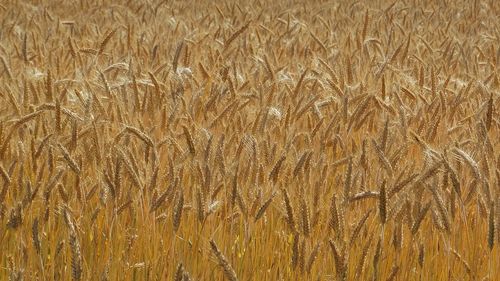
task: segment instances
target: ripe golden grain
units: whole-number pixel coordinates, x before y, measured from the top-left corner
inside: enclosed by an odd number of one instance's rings
[[[5,1],[0,6],[0,211],[0,242],[5,262],[0,279],[109,280],[237,280],[412,280],[493,279],[499,275],[499,225],[500,137],[497,21],[500,7],[496,1],[393,1],[321,2],[249,1],[140,1],[80,1],[76,6],[60,1],[41,0],[28,6],[22,1]]]

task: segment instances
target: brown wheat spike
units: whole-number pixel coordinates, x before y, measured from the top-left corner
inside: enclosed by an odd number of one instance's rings
[[[379,273],[379,266],[380,260],[382,253],[382,237],[379,237],[376,248],[375,249],[375,253],[373,258],[372,265],[374,270],[373,274],[374,278],[372,279],[376,280],[378,279]]]
[[[128,126],[126,126],[125,129],[126,130],[129,132],[133,133],[135,135],[140,139],[146,144],[151,147],[154,147],[154,143],[150,137],[145,134],[145,133],[134,127]]]
[[[372,210],[367,211],[365,214],[358,222],[355,226],[352,232],[351,237],[349,241],[349,244],[352,248],[361,230],[368,218],[372,211]]]
[[[45,83],[46,89],[46,94],[47,102],[51,103],[52,101],[53,103],[53,86],[52,75],[50,69],[47,72],[46,85]]]
[[[271,63],[267,55],[265,55],[264,58],[264,63],[266,67],[266,70],[272,81],[276,80],[275,79],[275,72]]]
[[[13,94],[11,90],[8,87],[6,91],[10,102],[10,103],[14,109],[16,115],[21,115],[21,109],[19,103],[17,99]]]
[[[418,259],[418,263],[421,269],[423,267],[425,255],[425,249],[423,244],[420,244],[419,249]]]
[[[352,158],[349,158],[348,160],[348,164],[345,176],[344,185],[344,204],[347,204],[349,201],[351,189],[352,181],[352,173],[353,163]]]
[[[192,281],[192,280],[188,272],[184,272],[183,275],[183,279],[181,280],[186,281]]]
[[[393,174],[393,168],[391,164],[387,158],[384,153],[380,148],[376,142],[376,141],[372,139],[372,144],[375,149],[376,153],[381,164],[384,169],[388,174],[390,176],[394,175]]]
[[[184,194],[182,190],[181,191],[180,189],[177,203],[173,211],[173,228],[175,232],[177,232],[181,222],[181,218],[184,206]]]
[[[43,110],[38,110],[36,111],[23,116],[17,120],[16,121],[14,128],[15,126],[15,128],[19,127],[24,124],[34,119],[42,113],[43,113]]]
[[[118,149],[118,157],[120,158],[120,162],[126,163],[125,164],[126,170],[131,177],[137,187],[142,190],[142,183],[139,176],[137,169],[136,170],[137,165],[134,167],[133,163],[128,157],[122,149]]]
[[[431,68],[431,91],[433,96],[436,96],[437,92],[436,91],[436,86],[437,80],[434,68]]]
[[[7,62],[7,61],[4,56],[0,56],[0,60],[1,60],[6,73],[7,73],[7,74],[9,78],[9,79],[13,79],[13,76],[12,71]]]
[[[431,207],[431,203],[429,202],[420,210],[412,225],[411,230],[412,235],[415,235],[420,227],[421,223],[425,217],[425,216],[430,208]]]
[[[3,179],[5,184],[9,184],[11,183],[11,179],[9,174],[5,169],[3,166],[3,165],[0,164],[0,173]]]
[[[105,74],[101,71],[99,71],[99,73],[100,79],[101,79],[108,98],[112,98],[112,95],[110,86],[106,78]]]
[[[266,210],[272,202],[274,195],[272,195],[259,209],[256,214],[255,219],[255,221],[258,221],[264,214]]]
[[[455,171],[450,165],[448,162],[449,161],[444,161],[444,164],[450,176],[451,181],[453,189],[460,197],[461,195],[461,193],[460,182],[457,175]]]
[[[153,200],[150,207],[150,213],[155,212],[165,201],[169,195],[174,193],[175,185],[175,183],[171,183],[167,189],[156,198],[156,200]]]
[[[19,201],[14,208],[13,206],[10,211],[8,220],[6,225],[7,227],[12,229],[16,229],[22,225],[23,221],[22,205]]]
[[[347,270],[346,266],[345,261],[346,260],[343,254],[339,251],[338,247],[333,240],[329,240],[329,244],[334,256],[335,268],[338,280],[346,280],[347,276]]]
[[[361,35],[361,40],[364,42],[366,38],[368,28],[369,20],[369,13],[368,8],[365,13],[364,20],[364,22]]]
[[[500,228],[500,197],[498,194],[497,197],[495,205],[496,206],[495,211],[496,222],[495,229],[497,231],[496,235],[497,239],[497,243],[500,243],[500,236],[498,232],[498,231]],[[500,180],[500,176],[499,178],[500,172],[498,175],[497,173],[497,184],[500,183],[498,180]]]
[[[306,269],[308,274],[311,274],[311,271],[315,261],[316,261],[317,257],[318,257],[321,245],[320,243],[317,243],[310,255],[309,259],[308,260]]]
[[[56,99],[55,114],[55,120],[56,132],[59,134],[62,128],[61,123],[61,105],[59,99]]]
[[[184,45],[184,41],[181,41],[177,46],[175,53],[173,58],[172,67],[174,73],[177,73],[178,62],[180,57],[181,52]]]
[[[234,207],[236,203],[236,201],[238,194],[238,174],[239,166],[237,166],[235,172],[235,174],[232,181],[231,191],[231,195],[230,200],[231,207]]]
[[[386,184],[386,180],[384,180],[381,186],[379,194],[379,216],[382,224],[385,224],[387,221],[387,203]]]
[[[282,155],[278,161],[276,163],[271,171],[269,175],[269,179],[273,181],[273,183],[276,183],[278,179],[279,175],[280,169],[283,163],[286,158],[286,155]]]
[[[355,278],[357,279],[360,278],[360,277],[363,272],[365,267],[366,259],[368,252],[370,245],[371,247],[372,238],[372,234],[363,247],[363,248],[360,259],[356,268]]]
[[[295,221],[293,207],[290,200],[287,190],[284,188],[282,188],[282,192],[283,194],[286,211],[286,216],[287,214],[286,220],[289,227],[292,232],[296,232],[295,223]]]
[[[338,238],[343,236],[343,217],[341,211],[337,205],[336,195],[333,195],[331,200],[330,211],[330,217],[329,224],[330,228],[334,230]]]
[[[76,121],[73,121],[72,124],[70,148],[70,151],[74,151],[78,146],[78,126]],[[97,148],[96,150],[98,155],[99,155],[100,152]]]
[[[173,281],[182,281],[183,279],[184,268],[182,263],[179,263],[177,267],[176,272],[174,276]]]
[[[194,141],[191,134],[186,126],[182,126],[184,134],[185,135],[189,150],[192,155],[194,155],[196,154],[196,150],[195,146]]]
[[[493,97],[493,93],[491,93],[490,96],[489,100],[488,100],[486,117],[485,122],[486,127],[488,131],[491,129],[492,122],[493,118],[494,106]]]
[[[489,216],[489,220],[488,218],[489,223],[488,232],[488,246],[490,250],[491,251],[492,251],[494,244],[496,231],[495,222],[495,204],[493,200],[490,207]]]
[[[433,195],[435,202],[436,202],[439,214],[440,214],[443,225],[448,233],[451,231],[451,222],[450,224],[448,213],[445,206],[443,201],[437,190],[437,187],[431,187],[428,189],[430,189]]]
[[[210,240],[210,244],[212,251],[215,255],[216,256],[220,266],[223,268],[224,272],[224,276],[230,281],[237,281],[238,279],[236,274],[234,270],[227,260],[225,256],[220,251],[216,243],[212,240]]]
[[[0,158],[2,157],[8,148],[11,140],[14,136],[14,134],[21,125],[32,120],[42,113],[42,112],[43,111],[39,110],[38,111],[28,114],[24,116],[17,120],[3,139],[3,142],[1,147],[0,148]]]
[[[477,163],[469,154],[462,150],[458,148],[453,148],[453,152],[464,161],[471,169],[472,170],[475,177],[478,181],[482,179],[481,173],[480,172],[479,167]]]
[[[203,190],[199,187],[198,186],[196,196],[198,212],[198,218],[199,222],[203,222],[205,220],[206,212],[206,206],[205,195],[203,194]]]
[[[71,251],[71,259],[72,275],[72,279],[75,280],[81,280],[82,278],[82,259],[81,255],[80,244],[78,240],[74,231],[70,231],[70,235],[69,240]]]
[[[387,281],[393,281],[396,277],[399,271],[399,266],[395,265],[393,265],[391,272],[388,278],[387,277]]]
[[[64,158],[72,170],[78,175],[79,175],[81,171],[80,167],[76,162],[70,155],[66,148],[61,144],[59,142],[58,146],[60,149],[62,153]]]
[[[302,239],[299,250],[298,262],[300,273],[304,273],[305,269],[305,259],[306,245],[306,241]]]
[[[401,250],[403,246],[404,235],[403,234],[403,224],[402,222],[398,222],[394,230],[393,234],[393,238],[392,243],[396,251],[397,250]]]
[[[309,207],[307,204],[307,203],[304,198],[302,198],[300,208],[301,206],[301,208],[302,228],[303,232],[306,237],[309,236],[311,229],[310,218],[310,214]]]
[[[33,243],[35,247],[37,253],[40,254],[41,252],[41,244],[39,236],[39,229],[38,218],[35,218],[34,222],[33,220],[32,231],[32,237]]]
[[[443,161],[437,161],[429,168],[420,174],[420,175],[414,183],[415,188],[416,187],[422,184],[427,180],[435,175],[439,170],[439,169],[443,163]]]
[[[250,23],[251,22],[248,22],[235,32],[228,38],[224,44],[224,50],[227,50],[231,43],[240,35],[249,27]]]
[[[298,233],[295,233],[293,239],[292,249],[291,266],[293,270],[295,270],[298,264],[299,248],[299,243],[300,238]]]
[[[100,44],[98,50],[98,54],[101,54],[113,35],[114,35],[117,29],[113,29],[115,30],[110,31],[103,40]]]

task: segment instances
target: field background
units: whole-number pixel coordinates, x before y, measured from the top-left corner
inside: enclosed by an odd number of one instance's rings
[[[130,1],[1,1],[0,12],[0,280],[424,280],[498,280],[500,276],[500,238],[496,231],[500,225],[500,142],[499,131],[500,1],[384,1]]]

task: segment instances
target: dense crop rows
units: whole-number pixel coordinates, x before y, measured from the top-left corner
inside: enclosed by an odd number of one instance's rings
[[[125,0],[34,1],[3,1],[0,5],[0,280],[28,280],[320,280],[498,280],[500,273],[500,174],[499,99],[500,80],[500,1],[383,0],[371,1],[193,1]]]

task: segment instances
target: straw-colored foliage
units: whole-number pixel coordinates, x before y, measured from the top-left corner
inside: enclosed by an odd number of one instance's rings
[[[499,280],[500,272],[500,135],[500,1],[432,0],[318,1],[225,1],[99,0],[83,1],[21,0],[0,2],[0,280],[294,280]]]

